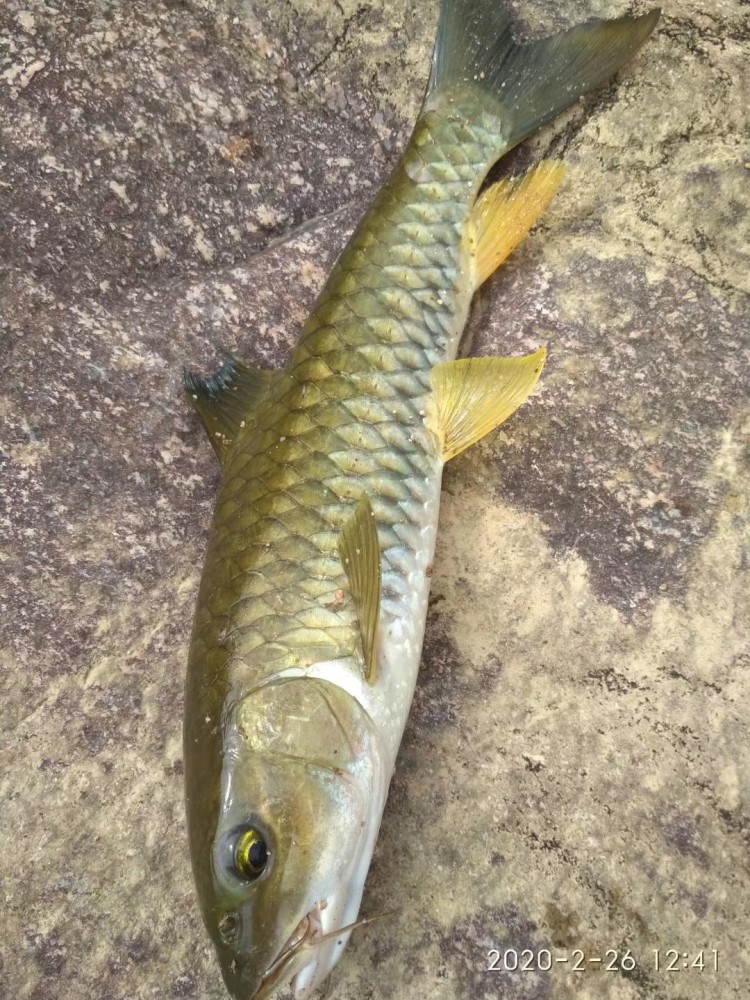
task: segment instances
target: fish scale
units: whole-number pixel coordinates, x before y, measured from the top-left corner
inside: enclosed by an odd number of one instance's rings
[[[241,676],[229,681],[240,686],[265,682],[268,672],[350,657],[361,671],[362,653],[357,615],[349,595],[337,545],[342,526],[362,493],[368,494],[376,518],[383,560],[382,630],[407,645],[412,672],[417,667],[422,631],[414,610],[424,602],[423,587],[414,588],[414,575],[427,573],[434,546],[441,467],[435,435],[425,427],[432,367],[452,356],[469,304],[471,290],[459,281],[467,264],[463,236],[465,217],[499,141],[497,124],[476,108],[476,124],[467,129],[464,109],[430,113],[420,124],[399,168],[367,214],[318,299],[284,378],[244,429],[224,473],[208,562],[217,572],[204,580],[203,591],[211,592],[210,615]],[[260,656],[260,645],[274,644]]]

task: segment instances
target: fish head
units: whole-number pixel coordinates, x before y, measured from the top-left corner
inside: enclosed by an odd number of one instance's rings
[[[337,932],[355,921],[385,799],[377,739],[370,719],[357,700],[336,685],[315,679],[295,678],[270,683],[255,690],[234,706],[224,727],[221,791],[212,839],[206,841],[204,857],[196,857],[196,843],[190,842],[204,921],[213,939],[227,988],[235,1000],[261,1000],[289,981],[299,997],[323,980],[345,949],[349,931]]]

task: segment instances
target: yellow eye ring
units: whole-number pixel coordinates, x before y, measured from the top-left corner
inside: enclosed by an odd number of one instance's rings
[[[235,868],[241,877],[249,881],[256,879],[263,873],[268,862],[268,850],[266,842],[261,833],[254,828],[250,827],[243,831],[237,839],[234,855]]]

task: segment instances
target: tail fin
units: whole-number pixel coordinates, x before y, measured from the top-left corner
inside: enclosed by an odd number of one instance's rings
[[[592,20],[564,32],[527,44],[517,44],[512,37],[510,16],[502,0],[443,0],[430,80],[425,104],[428,109],[444,94],[459,86],[482,91],[499,103],[501,114],[510,116],[510,132],[506,148],[511,148],[583,95],[599,86],[618,71],[652,33],[660,14],[658,7],[642,17],[625,16],[614,20]]]

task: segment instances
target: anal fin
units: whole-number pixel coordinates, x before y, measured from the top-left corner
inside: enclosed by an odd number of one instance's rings
[[[479,198],[471,210],[468,221],[467,235],[471,246],[474,269],[474,284],[477,289],[522,241],[553,198],[563,180],[565,169],[561,161],[546,160],[519,178],[501,180],[487,189]]]
[[[204,377],[187,370],[183,372],[184,387],[221,462],[229,446],[246,419],[250,416],[259,399],[266,391],[272,380],[278,376],[278,372],[256,370],[245,364],[231,353],[226,353],[221,368],[212,376]]]
[[[441,445],[443,461],[447,461],[472,445],[507,419],[528,397],[537,383],[546,358],[546,350],[542,348],[533,354],[519,358],[472,358],[443,363],[434,367],[431,372],[437,415],[437,429]]]
[[[367,681],[373,683],[376,677],[376,640],[380,609],[381,587],[381,558],[376,524],[369,498],[365,493],[361,498],[349,520],[344,524],[339,541],[339,552],[349,584],[354,605],[359,621]]]

